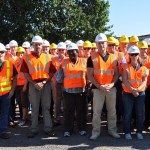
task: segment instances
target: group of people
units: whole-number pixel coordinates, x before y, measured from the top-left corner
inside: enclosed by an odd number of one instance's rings
[[[106,104],[108,129],[108,134],[115,138],[120,138],[120,136],[117,132],[117,122],[122,118],[123,122],[125,137],[126,140],[132,140],[131,129],[131,121],[134,120],[135,124],[137,139],[141,140],[144,138],[142,133],[143,127],[150,130],[150,112],[149,108],[150,104],[149,100],[150,90],[149,85],[150,81],[149,79],[150,59],[149,55],[150,39],[146,39],[140,42],[137,36],[130,37],[130,40],[124,35],[119,38],[119,42],[115,37],[109,37],[107,38],[105,34],[99,33],[95,39],[95,43],[80,40],[76,43],[69,41],[61,42],[57,45],[54,43],[51,44],[37,35],[32,38],[32,48],[29,42],[25,42],[18,48],[18,43],[14,40],[11,41],[5,46],[0,42],[0,138],[9,139],[9,134],[7,133],[8,123],[13,123],[15,112],[15,104],[18,103],[20,112],[21,120],[18,125],[21,126],[25,124],[28,117],[29,105],[30,103],[32,107],[31,120],[31,126],[28,134],[28,138],[34,138],[38,133],[38,125],[39,109],[41,106],[44,125],[44,131],[47,136],[55,136],[53,129],[53,125],[60,125],[61,108],[63,105],[64,117],[64,137],[69,137],[73,134],[74,122],[76,120],[78,130],[80,135],[82,136],[86,135],[87,111],[88,104],[87,96],[90,90],[93,96],[92,101],[93,114],[92,119],[92,134],[90,138],[92,140],[96,140],[99,136],[101,132],[101,116],[104,104]],[[50,109],[52,104],[52,99],[54,104],[52,109],[54,113],[50,113]]]

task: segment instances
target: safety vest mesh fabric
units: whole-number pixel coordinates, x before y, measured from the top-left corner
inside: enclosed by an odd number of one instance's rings
[[[56,57],[52,57],[51,61],[52,59],[52,63],[55,67],[57,71],[58,70],[60,66],[61,62],[59,60],[58,56],[54,56]]]
[[[21,67],[23,60],[24,59],[21,59],[17,57],[17,58],[14,64],[16,68],[18,73],[17,78],[17,86],[21,86],[25,84],[26,83],[26,79],[23,72],[20,72]]]
[[[64,88],[68,90],[69,89],[72,93],[80,91],[81,88],[83,92],[83,89],[85,89],[86,81],[86,70],[87,72],[86,65],[86,59],[84,58],[78,58],[78,61],[76,65],[74,66],[72,66],[71,62],[70,64],[70,60],[71,59],[67,58],[62,61],[62,66],[64,74]]]
[[[26,54],[24,57],[24,59],[29,69],[29,74],[31,75],[32,79],[33,80],[47,78],[49,78],[49,71],[51,59],[51,55],[50,54],[46,54],[42,53],[39,58],[36,57],[31,54]]]
[[[4,65],[1,71],[0,72],[0,96],[4,95],[8,93],[9,93],[10,89],[11,91],[12,85],[12,81],[11,80],[13,76],[13,66],[11,62],[7,60],[7,61],[4,62]]]
[[[136,88],[138,88],[142,83],[142,78],[148,76],[149,72],[147,68],[144,66],[140,67],[140,69],[136,71],[132,66],[131,64],[124,64],[123,67],[124,70],[127,74],[127,78],[129,79],[127,79],[131,87]],[[131,93],[132,91],[126,87],[124,83],[122,83],[123,89],[125,92]],[[142,88],[140,92],[145,91],[146,86]]]
[[[109,57],[107,61],[105,62],[101,57],[97,51],[96,53],[92,54],[91,55],[92,60],[93,64],[94,73],[94,77],[97,81],[98,83],[102,85],[104,84],[108,84],[112,83],[114,76],[115,70],[117,66],[117,60],[115,55],[111,54],[109,54]]]

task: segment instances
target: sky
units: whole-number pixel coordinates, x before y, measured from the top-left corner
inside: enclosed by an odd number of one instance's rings
[[[133,35],[139,36],[142,35],[150,34],[150,0],[109,0],[110,7],[109,10],[109,21],[108,25],[113,25],[113,28],[110,30],[114,32],[114,36],[119,36],[126,35],[129,37]]]

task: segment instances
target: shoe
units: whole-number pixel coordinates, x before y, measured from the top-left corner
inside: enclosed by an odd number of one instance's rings
[[[120,138],[120,135],[114,132],[115,133],[111,132],[108,132],[109,135],[115,138]]]
[[[18,126],[22,126],[26,124],[26,121],[27,120],[23,119],[20,121],[19,122]]]
[[[125,139],[128,140],[132,140],[132,137],[130,133],[126,133],[128,134],[125,134]]]
[[[136,135],[138,140],[143,140],[144,139],[142,133],[137,133]]]
[[[0,133],[0,138],[4,139],[8,139],[10,137],[8,133],[4,132],[2,133]]]
[[[15,125],[14,121],[9,121],[9,126],[11,127],[15,127]]]
[[[44,133],[50,137],[54,137],[56,134],[52,131],[48,131]]]
[[[39,132],[31,132],[33,131],[29,132],[28,137],[28,138],[32,138],[36,136],[38,133]]]
[[[82,130],[84,131],[79,131],[79,133],[81,136],[85,136],[86,135],[86,131]]]
[[[64,132],[64,137],[70,137],[70,132]]]
[[[100,136],[97,134],[93,134],[90,138],[90,140],[95,140]]]

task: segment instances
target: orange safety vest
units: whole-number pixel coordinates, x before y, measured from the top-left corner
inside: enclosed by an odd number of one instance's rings
[[[21,59],[17,57],[17,58],[14,64],[16,68],[18,73],[17,78],[17,86],[21,86],[25,84],[26,83],[26,79],[23,72],[20,72],[21,67],[23,60],[24,59]]]
[[[58,56],[54,56],[56,57],[52,57],[52,59],[51,59],[54,66],[55,66],[56,70],[58,70],[62,62],[60,61],[59,60]]]
[[[149,74],[147,80],[147,86],[149,86],[150,84],[150,56],[147,56],[147,58],[144,64],[142,65],[149,69]]]
[[[114,54],[109,53],[109,57],[107,61],[106,62],[103,60],[98,52],[97,52],[93,54],[92,53],[91,57],[93,64],[94,73],[94,77],[100,85],[107,84],[113,83],[112,82],[114,77],[114,73],[117,66],[117,59]]]
[[[131,64],[124,64],[122,65],[124,70],[127,74],[128,78],[128,81],[133,88],[138,88],[142,83],[142,78],[146,76],[148,76],[149,72],[147,68],[144,66],[140,67],[140,69],[136,71]],[[124,83],[122,83],[123,89],[125,92],[132,93],[132,91],[127,88]],[[145,91],[145,88],[147,87],[143,87],[140,92]]]
[[[17,59],[17,55],[15,59],[13,58],[11,54],[8,53],[6,57],[6,60],[8,60],[14,64]]]
[[[31,76],[32,80],[45,79],[49,78],[49,71],[51,60],[51,55],[49,54],[42,53],[39,58],[36,57],[31,54],[26,54],[23,58],[27,65],[29,69],[29,73]]]
[[[8,93],[9,93],[10,89],[11,91],[12,85],[12,81],[11,80],[13,76],[13,64],[9,61],[8,60],[4,62],[2,70],[0,72],[0,96],[4,95]]]
[[[71,63],[69,58],[67,58],[62,61],[62,66],[64,74],[64,88],[66,89],[70,89],[85,88],[86,84],[86,60],[83,58],[78,58],[78,61],[76,65],[74,67]]]

